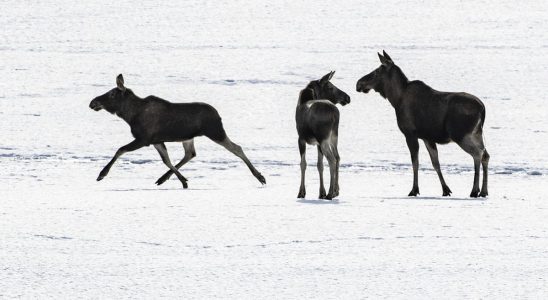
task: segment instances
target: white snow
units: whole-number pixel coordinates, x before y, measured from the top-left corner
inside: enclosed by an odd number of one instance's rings
[[[548,73],[548,3],[544,1],[320,1],[140,1],[65,1],[3,1],[0,5],[0,282],[0,298],[281,298],[285,299],[394,298],[406,299],[453,298],[545,298],[548,293],[548,209],[546,177],[548,173],[546,92]],[[489,199],[468,199],[473,182],[472,159],[454,144],[438,147],[444,175],[454,196],[442,199],[441,188],[423,144],[420,151],[420,198],[406,198],[412,183],[409,154],[389,103],[373,91],[366,95],[355,92],[356,81],[379,65],[376,52],[385,49],[410,79],[420,79],[438,90],[470,92],[483,100],[487,108],[485,135],[491,157]],[[185,191],[175,177],[159,187],[153,183],[167,170],[152,146],[122,156],[102,182],[95,182],[97,175],[118,148],[132,140],[127,124],[112,114],[89,110],[90,99],[114,87],[116,74],[123,73],[127,86],[140,96],[154,95],[176,102],[206,101],[218,109],[231,139],[241,145],[258,170],[266,177],[267,185],[262,187],[238,158],[203,137],[196,140],[197,157],[181,169],[191,187]],[[315,147],[308,147],[307,199],[296,199],[300,175],[294,112],[299,92],[311,79],[316,79],[336,69],[332,82],[351,96],[352,103],[340,108],[341,195],[334,202],[319,200]],[[181,144],[167,144],[172,161],[183,157]]]

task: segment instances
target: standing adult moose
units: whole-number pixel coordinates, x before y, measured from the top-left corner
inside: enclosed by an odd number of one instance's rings
[[[333,71],[324,76],[319,80],[312,81],[300,93],[298,103],[296,109],[296,124],[299,137],[298,142],[301,159],[301,183],[298,198],[304,198],[306,193],[305,189],[306,151],[306,144],[317,145],[318,155],[317,166],[320,178],[320,182],[319,199],[332,199],[339,195],[339,185],[338,181],[339,165],[340,158],[337,147],[339,118],[339,112],[335,104],[340,103],[343,105],[350,103],[350,97],[331,83],[330,80],[335,72]],[[323,156],[325,155],[328,161],[330,170],[330,184],[329,191],[326,196],[323,181]]]
[[[205,103],[173,103],[154,96],[140,98],[129,89],[124,86],[124,80],[121,73],[116,79],[117,87],[92,100],[89,106],[96,111],[103,109],[120,117],[130,125],[132,134],[135,140],[119,149],[111,160],[103,169],[97,179],[98,182],[105,177],[116,160],[123,154],[152,144],[158,151],[164,163],[170,170],[157,180],[156,184],[160,185],[164,182],[174,173],[182,183],[184,188],[188,188],[187,179],[177,170],[182,166],[196,156],[193,139],[198,136],[204,135],[225,148],[243,160],[253,174],[262,184],[266,183],[265,179],[254,167],[248,159],[240,146],[232,142],[225,133],[219,114],[212,106]],[[182,142],[185,152],[184,158],[177,164],[173,166],[169,158],[164,142]]]
[[[402,71],[393,61],[387,53],[383,51],[383,55],[378,54],[381,66],[362,78],[357,83],[357,91],[366,93],[372,89],[388,100],[395,109],[398,125],[406,140],[411,156],[414,177],[413,187],[408,196],[415,196],[419,194],[418,179],[418,156],[419,146],[418,139],[422,139],[429,153],[433,166],[437,173],[443,189],[443,196],[448,196],[452,193],[445,181],[441,172],[436,144],[445,144],[453,141],[474,158],[474,182],[470,197],[486,197],[488,193],[488,167],[489,155],[484,145],[483,136],[483,126],[486,112],[483,102],[476,97],[467,93],[441,92],[433,89],[421,81],[409,81]],[[479,183],[480,163],[483,167],[483,184],[480,192]]]

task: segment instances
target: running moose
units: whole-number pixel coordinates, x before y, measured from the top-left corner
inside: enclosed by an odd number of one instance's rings
[[[265,179],[254,167],[248,159],[240,146],[234,143],[228,138],[222,125],[221,118],[215,108],[205,103],[173,103],[154,96],[150,96],[143,98],[138,97],[129,89],[124,86],[124,80],[121,73],[116,79],[117,87],[92,100],[89,107],[96,111],[103,109],[120,117],[130,125],[134,141],[120,148],[109,163],[105,166],[98,176],[97,181],[103,180],[116,160],[123,154],[152,144],[158,151],[164,163],[170,170],[156,181],[156,185],[162,185],[173,173],[177,176],[184,188],[188,188],[187,179],[177,170],[196,156],[193,139],[198,136],[204,135],[225,148],[243,160],[253,174],[262,184],[266,183]],[[170,160],[164,142],[182,142],[185,153],[184,157],[180,162],[173,166]]]
[[[438,159],[436,144],[444,144],[454,141],[466,152],[472,156],[474,161],[474,182],[470,197],[486,197],[488,193],[488,170],[489,154],[485,148],[482,134],[486,111],[483,103],[476,97],[467,93],[441,92],[433,89],[421,81],[409,81],[402,71],[393,61],[387,53],[383,51],[383,55],[378,54],[381,66],[359,80],[356,87],[357,91],[366,93],[372,89],[388,100],[395,110],[398,126],[405,137],[411,156],[414,177],[412,189],[408,196],[415,196],[419,194],[418,179],[418,156],[419,146],[418,139],[422,139],[428,151],[434,168],[437,173],[443,189],[443,196],[448,196],[452,193],[444,180]],[[483,167],[483,184],[480,192],[479,185],[480,163]]]
[[[333,71],[324,76],[319,80],[312,81],[300,93],[298,103],[296,109],[296,126],[299,137],[298,144],[301,157],[301,180],[298,198],[304,198],[306,193],[305,189],[306,151],[306,144],[317,145],[318,156],[317,167],[319,172],[320,182],[319,199],[332,199],[339,195],[339,185],[338,181],[339,163],[340,159],[337,147],[339,118],[339,112],[335,104],[340,103],[343,105],[350,103],[350,97],[331,83],[330,80],[335,72]],[[328,160],[330,172],[330,185],[328,193],[325,192],[323,180],[323,158],[324,154]]]

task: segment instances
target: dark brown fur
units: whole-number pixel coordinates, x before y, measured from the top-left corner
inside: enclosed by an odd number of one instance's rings
[[[318,161],[317,165],[320,177],[320,186],[319,199],[331,199],[339,195],[338,172],[340,159],[337,147],[339,116],[339,111],[335,105],[337,103],[344,105],[350,103],[350,97],[345,93],[328,81],[332,78],[334,71],[322,77],[320,80],[311,81],[300,93],[295,117],[297,130],[299,137],[298,142],[301,159],[301,183],[298,195],[298,198],[304,198],[306,194],[304,179],[305,179],[306,159],[306,144],[317,145],[318,151]],[[323,181],[323,156],[325,155],[329,163],[330,169],[330,187],[328,193],[325,192]]]
[[[98,111],[103,109],[120,117],[129,124],[135,140],[119,149],[113,158],[104,168],[96,180],[103,180],[118,157],[127,152],[136,150],[142,147],[152,145],[157,149],[163,161],[170,170],[157,180],[156,184],[160,185],[164,182],[173,174],[177,176],[185,188],[187,188],[186,179],[177,171],[180,167],[196,156],[193,139],[198,136],[205,136],[224,147],[244,161],[252,173],[262,184],[266,183],[264,177],[254,168],[245,155],[241,147],[231,141],[227,136],[222,123],[221,118],[215,108],[205,103],[173,103],[154,96],[143,98],[138,97],[129,89],[125,87],[121,73],[117,78],[117,87],[91,101],[90,108]],[[175,167],[171,164],[164,142],[182,142],[185,150],[185,157]]]
[[[372,89],[376,91],[389,101],[395,110],[399,128],[406,138],[407,144],[411,153],[414,175],[413,187],[409,195],[414,196],[419,195],[418,180],[418,138],[423,140],[429,152],[434,168],[437,172],[443,189],[443,196],[448,196],[452,193],[443,178],[439,164],[436,144],[444,144],[455,141],[460,147],[474,158],[475,175],[471,197],[488,196],[487,183],[488,164],[489,156],[483,142],[483,126],[485,119],[485,107],[481,100],[471,94],[450,92],[441,92],[433,89],[421,81],[409,81],[405,75],[384,51],[383,55],[379,54],[381,66],[357,82],[357,91],[366,93]],[[479,187],[479,172],[480,162],[483,166],[483,181],[481,193]]]

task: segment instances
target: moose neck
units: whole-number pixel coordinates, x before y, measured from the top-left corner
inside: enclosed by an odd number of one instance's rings
[[[407,86],[409,81],[403,72],[395,65],[391,67],[394,68],[389,78],[385,79],[381,82],[379,88],[375,90],[378,92],[391,103],[392,106],[396,109],[398,108],[402,100],[402,96]]]
[[[130,91],[126,91],[130,94],[121,101],[119,109],[114,113],[121,118],[129,124],[130,124],[136,115],[142,111],[142,107],[145,103],[144,100],[135,95]]]

